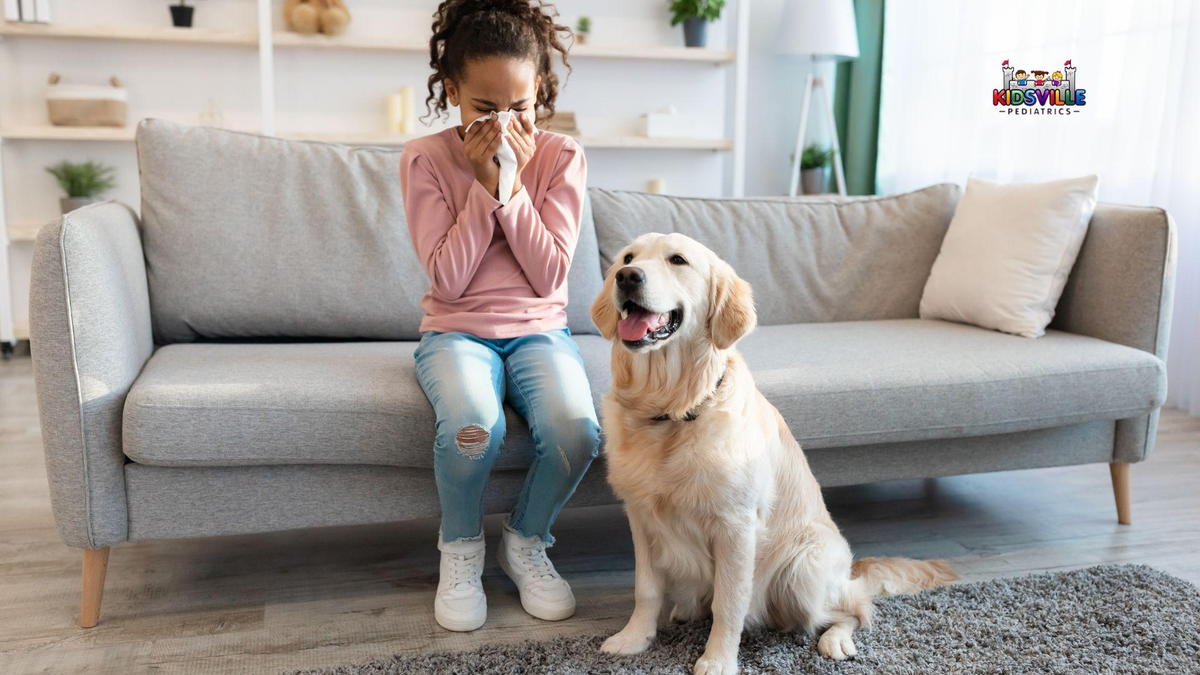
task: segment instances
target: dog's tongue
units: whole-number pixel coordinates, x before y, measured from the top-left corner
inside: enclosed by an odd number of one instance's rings
[[[636,309],[630,311],[628,316],[620,320],[618,324],[618,333],[622,340],[631,341],[641,340],[649,331],[653,331],[665,324],[668,318],[668,314],[659,314]]]

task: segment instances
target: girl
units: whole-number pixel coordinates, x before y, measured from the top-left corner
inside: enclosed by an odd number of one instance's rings
[[[505,432],[504,401],[528,421],[536,453],[513,510],[506,519],[498,558],[500,565],[517,586],[526,612],[547,621],[572,616],[576,605],[570,587],[558,574],[544,551],[554,540],[548,530],[599,450],[599,428],[579,350],[566,327],[567,276],[578,237],[586,177],[584,154],[574,139],[558,134],[536,131],[531,119],[536,110],[552,114],[559,83],[551,68],[552,49],[566,57],[552,9],[535,0],[445,0],[434,16],[427,104],[430,113],[444,114],[448,105],[458,106],[462,125],[409,142],[402,153],[400,173],[410,237],[432,284],[423,298],[422,338],[415,354],[417,376],[436,414],[434,469],[442,514],[439,541],[442,562],[433,612],[438,623],[449,630],[470,631],[486,620],[486,601],[480,580],[484,559],[482,500],[489,472],[498,455]],[[499,195],[501,128],[494,112],[513,111],[506,138],[516,157],[516,176],[509,194]]]

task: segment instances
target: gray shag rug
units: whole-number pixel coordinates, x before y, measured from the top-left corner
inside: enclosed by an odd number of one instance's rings
[[[1200,589],[1185,581],[1142,565],[1103,565],[1080,570],[955,585],[918,594],[880,599],[873,628],[855,632],[858,655],[852,661],[836,662],[818,657],[812,637],[766,631],[744,635],[739,656],[741,673],[755,673],[1200,673]],[[430,673],[582,674],[603,673],[689,674],[703,650],[709,623],[664,627],[652,647],[641,655],[620,658],[597,651],[605,636],[562,637],[551,641],[489,646],[470,651],[395,656],[363,664],[297,672],[307,675],[360,675]]]

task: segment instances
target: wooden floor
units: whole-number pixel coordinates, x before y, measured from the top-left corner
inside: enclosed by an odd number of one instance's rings
[[[437,566],[436,523],[427,521],[394,525],[328,529],[223,538],[121,544],[112,550],[100,625],[88,631],[77,627],[80,554],[59,542],[50,513],[29,359],[0,364],[0,673],[73,672],[256,673],[357,662],[398,652],[465,648],[481,643],[580,633],[606,633],[619,629],[632,605],[632,555],[627,526],[619,509],[608,507],[565,511],[555,530],[559,541],[551,556],[575,589],[580,611],[562,623],[543,623],[522,613],[513,587],[492,562],[484,574],[491,610],[485,628],[470,634],[449,633],[434,625],[431,606]],[[857,553],[949,558],[968,581],[1114,562],[1142,562],[1200,584],[1200,419],[1168,411],[1160,426],[1157,451],[1149,462],[1133,466],[1134,525],[1117,525],[1107,466],[1099,465],[887,483],[827,490],[827,500]],[[489,547],[493,550],[497,523],[490,522]]]

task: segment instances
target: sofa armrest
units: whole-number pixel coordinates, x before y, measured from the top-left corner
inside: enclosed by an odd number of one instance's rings
[[[1096,208],[1075,265],[1071,272],[1050,327],[1134,347],[1154,354],[1165,360],[1170,324],[1175,270],[1176,246],[1174,222],[1163,209],[1101,204]]]
[[[1150,352],[1163,361],[1159,395],[1151,404],[1161,405],[1166,395],[1166,377],[1165,364],[1171,320],[1176,260],[1176,236],[1174,222],[1163,209],[1100,204],[1096,209],[1078,257],[1058,306],[1051,328],[1098,338]],[[1113,462],[1134,462],[1143,460],[1151,453],[1155,440],[1159,411],[1157,407],[1142,417],[1118,420],[1115,430]]]
[[[121,431],[122,409],[128,390],[153,350],[146,273],[136,214],[126,205],[111,201],[84,206],[63,217],[62,222],[41,228],[34,247],[30,299],[31,345],[41,427],[53,508],[60,535],[69,546],[98,549],[127,539],[127,511]]]

